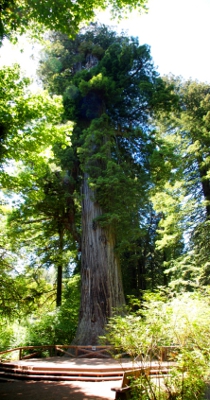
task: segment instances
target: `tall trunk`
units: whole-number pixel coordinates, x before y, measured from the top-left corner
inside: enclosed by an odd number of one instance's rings
[[[207,167],[205,166],[205,160],[200,156],[201,157],[197,157],[199,166],[199,170],[201,181],[202,189],[204,198],[206,202],[206,211],[207,219],[210,219],[210,181],[208,178],[208,174],[209,172]],[[204,166],[201,165],[203,165],[204,163]]]
[[[61,306],[62,298],[62,278],[63,268],[62,264],[63,246],[63,232],[61,229],[59,232],[59,263],[57,269],[57,288],[56,303],[56,307],[57,307]]]
[[[104,328],[108,319],[112,314],[113,308],[120,308],[124,303],[124,298],[121,273],[118,259],[114,251],[115,243],[115,236],[111,229],[103,229],[95,219],[103,214],[101,208],[94,200],[94,194],[88,186],[87,175],[85,175],[83,187],[82,224],[82,248],[81,271],[81,296],[82,294],[79,324],[74,343],[82,345],[95,345],[99,343],[98,337],[104,334]]]
[[[58,265],[57,270],[57,288],[56,303],[56,307],[57,307],[61,306],[62,298],[62,265],[60,265],[62,264]]]

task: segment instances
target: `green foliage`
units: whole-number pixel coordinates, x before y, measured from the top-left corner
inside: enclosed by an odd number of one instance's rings
[[[0,70],[0,94],[1,92],[0,101],[0,117],[1,121],[0,130],[0,154],[1,160],[4,155],[6,151],[5,146],[5,142],[11,130],[11,127],[16,130],[16,135],[18,129],[21,129],[23,125],[21,119],[18,118],[19,110],[21,107],[19,104],[23,95],[24,91],[26,87],[29,82],[28,79],[24,79],[20,80],[20,70],[17,64],[12,67],[6,67]]]
[[[61,125],[61,120],[63,109],[61,98],[57,96],[51,97],[45,92],[41,92],[37,94],[31,94],[27,89],[29,84],[29,80],[21,77],[20,67],[17,64],[12,67],[3,67],[0,71],[0,117],[1,121],[0,128],[0,161],[7,159],[22,161],[33,162],[39,153],[45,159],[45,155],[43,152],[57,141],[62,141],[64,145],[69,142],[68,134],[70,134],[72,129],[72,124]]]
[[[157,112],[153,121],[156,126],[156,133],[155,138],[156,146],[151,157],[151,166],[153,185],[151,189],[151,200],[160,219],[157,232],[156,247],[163,255],[163,260],[168,283],[178,290],[182,288],[189,290],[204,283],[208,284],[208,264],[209,252],[208,243],[209,227],[208,223],[210,210],[209,205],[210,198],[209,171],[209,127],[208,123],[209,107],[209,95],[210,89],[208,84],[184,80],[179,78],[170,77],[167,81],[179,97],[179,107],[168,112],[167,110]]]
[[[75,156],[73,165],[78,165],[77,176],[88,175],[88,180],[96,200],[100,205],[103,212],[98,221],[104,228],[111,226],[117,237],[117,249],[121,253],[131,241],[135,241],[139,235],[139,210],[144,209],[149,201],[148,197],[149,177],[149,164],[148,159],[153,147],[153,143],[148,125],[149,112],[164,106],[164,92],[167,106],[173,103],[174,97],[169,95],[170,91],[158,76],[153,66],[148,46],[140,46],[136,38],[129,38],[123,35],[119,36],[104,26],[91,25],[86,31],[82,31],[74,40],[69,40],[66,36],[58,34],[52,34],[49,39],[49,43],[40,66],[40,74],[45,86],[52,93],[63,94],[65,113],[66,117],[76,122],[72,136],[72,146]],[[59,71],[54,67],[60,63]],[[72,170],[68,166],[70,176]]]
[[[206,211],[207,218],[210,214],[210,186],[209,182],[210,156],[209,149],[210,143],[209,126],[209,115],[210,109],[209,105],[210,93],[210,86],[207,84],[190,81],[186,81],[182,86],[180,95],[182,104],[185,110],[182,114],[181,121],[182,125],[180,134],[182,135],[185,146],[182,150],[186,152],[185,163],[185,169],[188,174],[187,184],[190,192],[196,200],[197,204],[200,204]]]
[[[141,11],[146,9],[147,0],[136,0],[131,2],[130,0],[108,0],[110,1],[101,0],[97,2],[90,0],[84,2],[80,0],[76,2],[69,0],[66,1],[62,0],[57,1],[51,0],[40,1],[30,0],[1,0],[0,5],[0,41],[6,36],[10,36],[15,33],[25,33],[28,29],[32,30],[33,35],[39,37],[46,29],[58,31],[65,33],[71,36],[78,32],[81,24],[94,19],[96,9],[104,9],[109,6],[113,14],[120,17],[123,12],[129,12],[133,9]]]
[[[14,347],[20,346],[25,344],[26,333],[25,322],[32,315],[37,314],[41,308],[43,312],[51,308],[52,298],[54,291],[53,287],[49,282],[45,273],[39,269],[32,271],[24,270],[24,273],[19,273],[13,269],[9,268],[9,271],[4,269],[1,273],[0,288],[0,344],[1,350]]]
[[[76,275],[65,281],[65,288],[63,294],[63,303],[61,307],[56,309],[52,304],[52,298],[43,293],[39,300],[40,300],[39,307],[30,310],[30,315],[27,316],[22,313],[19,317],[19,322],[9,322],[7,318],[1,318],[0,331],[0,349],[3,350],[20,346],[34,345],[66,344],[70,344],[74,337],[77,326],[80,300],[80,277]]]
[[[28,322],[26,322],[26,333],[24,346],[25,345],[70,344],[74,337],[77,326],[80,300],[80,277],[75,275],[66,282],[66,286],[64,292],[64,297],[63,304],[57,309],[51,311],[38,313],[34,314],[33,318],[30,318]]]
[[[131,383],[131,398],[134,400],[142,399],[145,400],[166,400],[171,399],[188,400],[193,399],[202,400],[205,398],[206,386],[205,379],[206,377],[202,368],[204,366],[200,361],[195,365],[197,359],[195,354],[189,355],[189,352],[187,352],[188,357],[185,360],[183,369],[181,368],[173,369],[170,373],[170,377],[166,377],[162,379],[161,383],[158,378],[151,379],[145,375],[142,376]]]
[[[8,322],[6,319],[4,320],[3,321],[1,317],[0,330],[0,351],[2,351],[9,348],[13,342],[14,332],[13,328]]]
[[[5,320],[1,320],[0,327],[0,351],[4,351],[6,350],[24,346],[26,342],[25,341],[27,335],[27,331],[25,326],[24,325],[24,324],[17,320],[13,322],[9,321],[5,318]],[[5,360],[13,360],[11,359],[17,360],[19,351],[14,351],[16,352],[7,353],[3,355],[1,355],[1,358]]]
[[[155,399],[166,399],[170,398],[187,399],[202,399],[204,394],[205,386],[209,376],[210,358],[209,346],[210,344],[209,325],[210,321],[210,298],[208,292],[202,294],[198,292],[193,294],[187,293],[178,296],[165,293],[146,293],[141,307],[137,310],[124,317],[117,316],[112,318],[107,327],[106,341],[119,348],[123,353],[127,352],[137,363],[140,359],[143,363],[160,358],[161,346],[176,346],[174,351],[171,351],[171,356],[173,361],[173,352],[176,353],[177,366],[173,367],[169,376],[163,379],[163,384],[160,386],[146,376],[141,377],[139,381],[135,381],[134,394],[134,398]],[[135,302],[135,308],[138,303]]]
[[[60,184],[51,171],[48,163],[53,155],[52,146],[57,142],[64,148],[70,143],[69,136],[73,127],[71,123],[61,124],[63,108],[61,98],[57,96],[50,97],[46,91],[33,94],[28,91],[29,80],[22,78],[19,66],[15,66],[2,68],[0,72],[0,88],[1,92],[0,111],[2,130],[0,149],[2,172],[0,178],[1,188],[5,195],[11,196],[16,194],[16,208],[13,208],[12,217],[8,206],[5,214],[3,209],[2,217],[4,230],[1,237],[0,296],[1,311],[8,316],[13,317],[34,310],[34,298],[42,294],[42,286],[40,281],[40,289],[36,293],[36,288],[32,288],[30,279],[13,271],[18,264],[18,258],[24,257],[28,265],[35,245],[37,245],[37,254],[40,250],[38,246],[43,247],[43,231],[41,227],[43,216],[47,219],[46,230],[48,235],[58,234],[58,224],[63,212],[66,217],[65,204],[60,214],[54,206],[54,198],[49,196],[48,184],[54,187],[54,193],[57,197],[62,194],[63,199],[67,197],[64,187],[60,188]],[[54,263],[60,262],[60,250],[57,259],[54,254]],[[9,223],[7,227],[5,221],[10,212]],[[45,258],[47,243],[42,252]],[[28,306],[25,307],[26,299],[28,299]],[[34,222],[35,229],[30,229]],[[28,247],[33,241],[33,246]],[[51,225],[47,221],[51,219]],[[53,240],[51,240],[51,248]]]
[[[34,311],[39,305],[40,296],[49,289],[45,279],[37,274],[36,279],[30,274],[28,274],[26,270],[23,273],[23,265],[21,265],[21,261],[23,262],[25,255],[19,247],[12,251],[12,246],[7,234],[6,221],[6,217],[8,216],[9,210],[8,206],[3,206],[1,210],[0,219],[1,224],[0,245],[0,321],[4,321],[6,317],[10,322],[20,318]]]

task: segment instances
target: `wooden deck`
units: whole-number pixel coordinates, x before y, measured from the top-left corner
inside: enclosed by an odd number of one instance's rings
[[[63,381],[79,380],[87,381],[118,380],[122,379],[123,373],[128,370],[148,368],[151,370],[162,371],[171,368],[175,363],[171,361],[170,354],[178,349],[173,346],[162,347],[158,348],[158,361],[153,361],[143,362],[142,357],[132,360],[128,357],[124,358],[118,354],[117,359],[112,356],[118,352],[110,346],[83,346],[61,345],[50,345],[48,346],[31,346],[19,347],[14,349],[10,349],[0,352],[0,380],[5,379],[46,380]]]
[[[165,362],[155,362],[144,364],[137,362],[135,363],[128,359],[114,360],[116,359],[84,358],[51,357],[53,358],[39,359],[30,359],[7,362],[0,363],[0,379],[7,379],[38,380],[61,381],[103,381],[123,380],[122,379],[124,371],[148,367],[152,370],[161,370],[170,368],[173,363]]]

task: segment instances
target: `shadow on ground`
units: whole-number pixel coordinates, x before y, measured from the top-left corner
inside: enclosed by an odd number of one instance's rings
[[[30,400],[65,400],[69,399],[74,400],[110,400],[114,399],[114,392],[111,391],[111,387],[116,386],[116,382],[80,382],[76,381],[72,382],[46,382],[24,381],[13,381],[9,382],[0,382],[0,400]]]

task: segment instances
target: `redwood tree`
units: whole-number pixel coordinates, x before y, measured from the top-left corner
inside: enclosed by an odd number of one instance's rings
[[[81,256],[82,296],[79,323],[75,343],[83,345],[94,345],[98,343],[98,337],[104,333],[104,326],[115,308],[120,309],[125,304],[120,266],[120,256],[131,240],[135,240],[140,224],[139,210],[147,200],[147,190],[150,184],[149,179],[148,153],[152,150],[152,135],[149,128],[148,119],[153,109],[160,106],[164,103],[167,92],[166,88],[154,69],[148,45],[140,46],[137,39],[120,36],[103,26],[91,25],[88,30],[78,35],[74,41],[61,34],[53,34],[50,39],[51,44],[42,61],[40,73],[45,86],[51,93],[62,94],[65,110],[65,117],[75,123],[72,139],[72,155],[66,158],[65,166],[69,175],[75,202],[78,202],[78,181],[81,191],[81,217],[82,225]],[[77,171],[75,176],[75,166]]]

